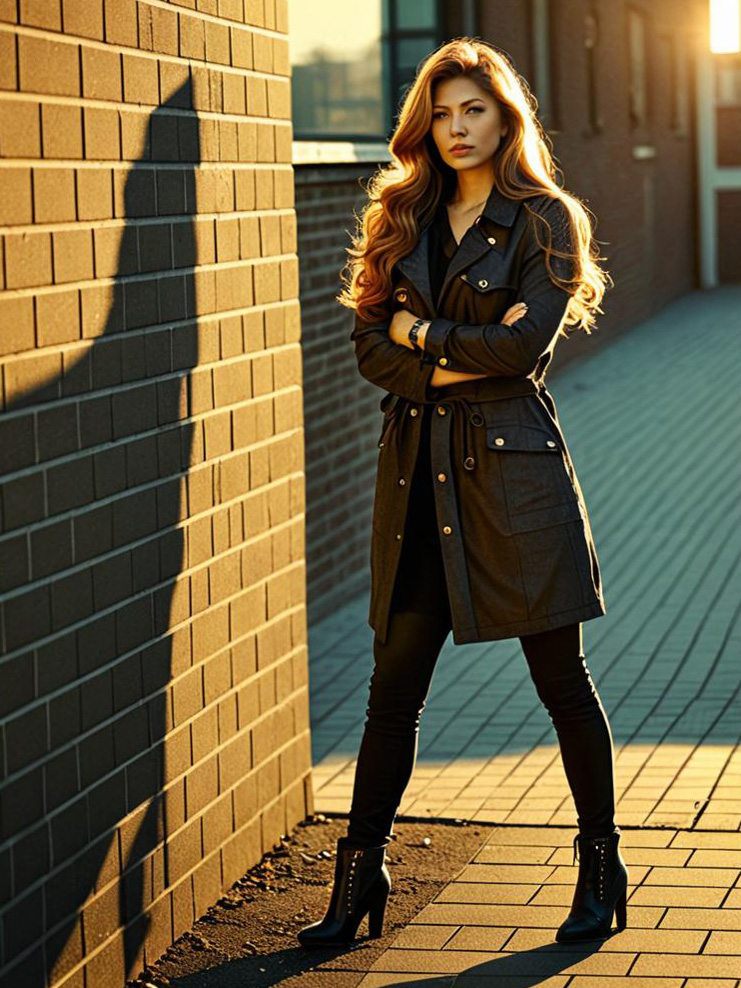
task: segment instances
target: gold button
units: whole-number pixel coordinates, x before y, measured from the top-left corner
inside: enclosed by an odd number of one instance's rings
[[[440,365],[444,366],[448,364],[448,359],[444,357],[440,357],[438,361]]]
[[[442,406],[437,406],[437,410],[438,414],[443,415],[445,415],[447,411],[445,407],[441,405]]]
[[[497,243],[496,238],[497,237],[491,236],[487,238],[489,244],[493,245]]]
[[[556,442],[552,440],[547,440],[547,444],[549,447],[553,447],[556,446]]]
[[[406,481],[404,477],[400,478],[398,482],[400,486],[404,486],[406,483]]]
[[[505,442],[504,438],[500,437],[496,437],[495,440],[495,444],[499,446],[503,446]]]
[[[444,526],[443,529],[443,533],[446,535],[450,535],[453,529],[449,526]]]
[[[395,293],[395,297],[398,301],[402,302],[406,302],[408,298],[408,294],[407,290],[402,288],[403,289],[398,289]]]
[[[478,286],[481,288],[486,288],[488,285],[488,280],[486,279],[480,279],[478,282]]]
[[[461,276],[461,279],[465,281],[466,279],[467,281],[467,276],[464,272]]]
[[[444,483],[447,479],[447,475],[443,472],[439,473],[438,472],[437,479],[442,483]]]
[[[379,441],[378,446],[380,448],[381,448],[385,445],[383,441]]]
[[[473,456],[468,456],[464,461],[464,467],[470,470],[474,468],[475,464],[475,460]]]
[[[409,414],[414,417],[418,416],[418,410],[416,407],[412,407],[409,411]]]
[[[400,541],[402,537],[401,534],[397,534],[395,538],[396,538],[397,542],[399,539]]]

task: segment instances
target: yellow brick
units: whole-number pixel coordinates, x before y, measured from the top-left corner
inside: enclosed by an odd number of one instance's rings
[[[41,157],[41,148],[39,103],[35,101],[14,101],[0,103],[0,155],[4,158]]]
[[[82,122],[81,107],[49,103],[44,103],[41,108],[43,147],[43,156],[47,159],[61,158],[66,159],[82,159],[83,155]]]
[[[57,168],[34,168],[33,173],[35,222],[40,223],[47,223],[71,221],[76,219],[75,194],[75,174],[73,169]]]
[[[18,53],[21,91],[42,94],[76,96],[80,96],[80,85],[78,44],[54,41],[32,36],[18,35]]]
[[[3,170],[0,185],[0,225],[12,225],[28,223],[32,222],[31,170],[27,168],[8,168]]]
[[[52,283],[51,238],[48,233],[35,232],[16,234],[7,234],[5,240],[7,289],[47,285]]]

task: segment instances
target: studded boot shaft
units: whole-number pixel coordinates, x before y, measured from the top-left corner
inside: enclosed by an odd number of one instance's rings
[[[556,938],[559,943],[602,938],[610,936],[613,913],[616,914],[618,930],[625,929],[627,921],[627,894],[628,872],[618,847],[620,833],[616,832],[605,836],[593,837],[577,834],[574,839],[574,862],[579,858],[579,871],[570,913],[557,932]]]
[[[316,947],[343,945],[354,940],[357,930],[364,918],[368,913],[369,938],[381,937],[386,904],[391,886],[390,874],[385,862],[386,845],[369,848],[354,848],[345,836],[338,839],[333,888],[324,918],[300,930],[297,936],[301,946]]]

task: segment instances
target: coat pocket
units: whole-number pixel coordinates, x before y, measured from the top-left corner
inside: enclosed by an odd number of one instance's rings
[[[577,494],[568,476],[562,448],[556,437],[548,429],[519,423],[502,423],[487,428],[487,448],[497,454],[510,524],[511,532],[527,531],[560,524],[583,516]]]

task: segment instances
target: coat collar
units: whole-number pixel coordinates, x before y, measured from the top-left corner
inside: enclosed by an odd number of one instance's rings
[[[433,317],[436,312],[429,274],[429,229],[434,213],[420,232],[417,242],[412,251],[397,261],[395,267],[415,285],[429,308],[429,318]],[[480,226],[480,217],[467,230],[450,261],[444,284],[439,294],[438,305],[443,296],[445,288],[453,277],[482,256],[491,247]],[[480,216],[502,226],[512,226],[520,207],[520,201],[511,199],[502,194],[495,185],[490,193]]]

